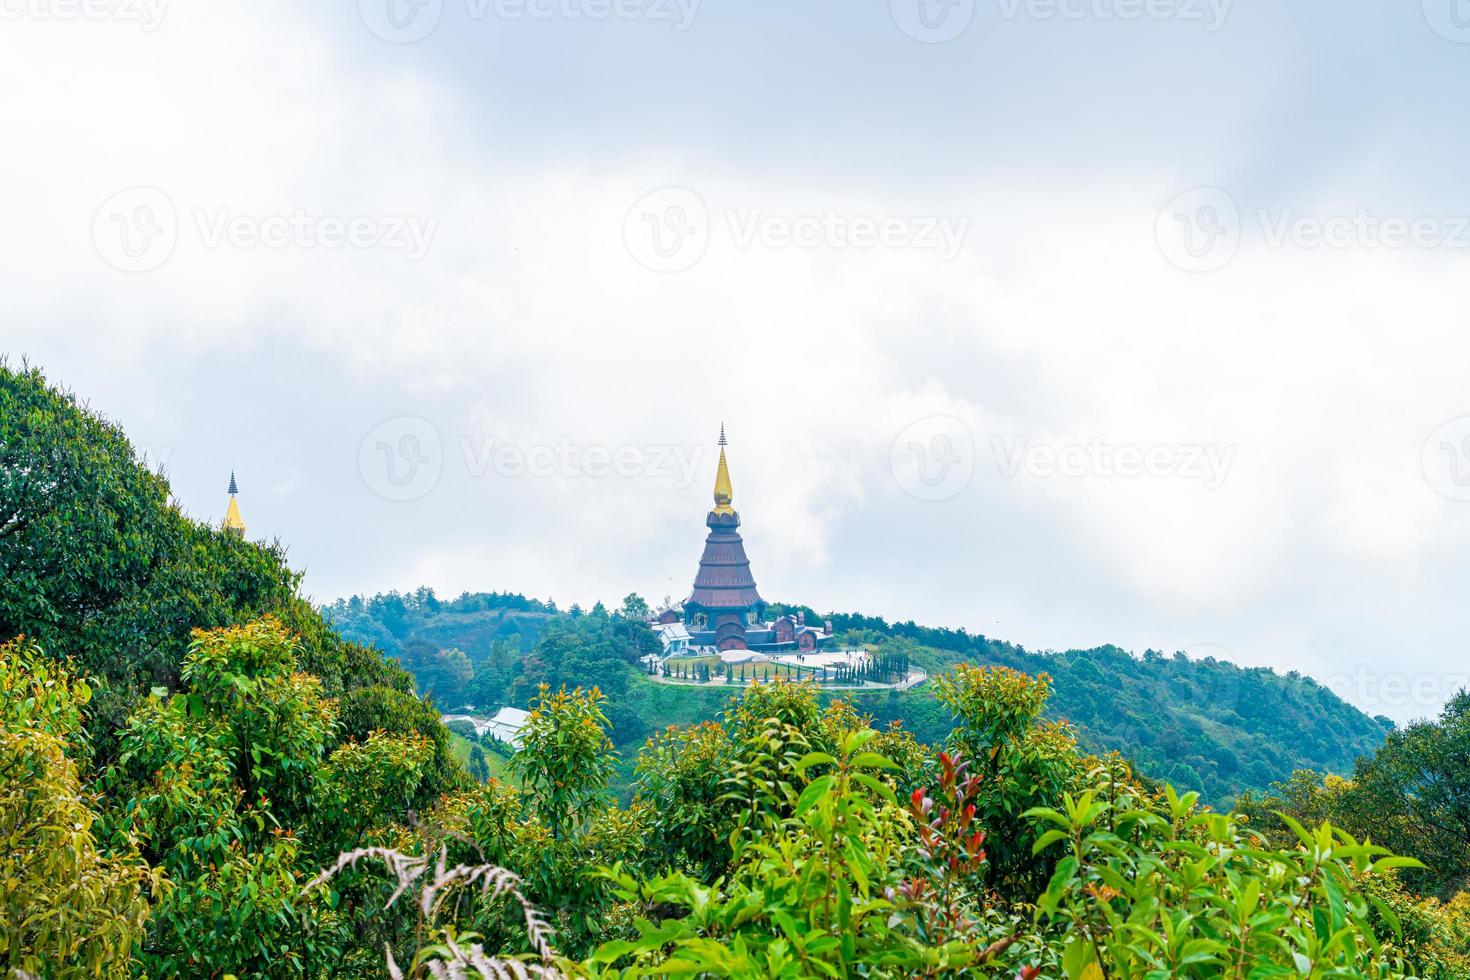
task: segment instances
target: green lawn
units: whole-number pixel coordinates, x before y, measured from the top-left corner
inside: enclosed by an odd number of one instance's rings
[[[506,772],[507,760],[486,746],[481,745],[491,776],[500,779],[506,778]],[[459,761],[467,766],[473,743],[461,736],[452,732],[450,736],[452,752]]]

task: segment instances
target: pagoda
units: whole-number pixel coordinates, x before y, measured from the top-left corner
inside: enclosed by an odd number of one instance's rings
[[[723,652],[745,650],[766,652],[789,651],[800,652],[815,651],[831,632],[806,625],[804,614],[779,616],[774,622],[765,622],[767,604],[759,594],[739,530],[740,518],[733,506],[733,493],[726,453],[727,441],[722,424],[719,439],[720,452],[713,497],[715,506],[706,517],[708,532],[691,593],[679,609],[668,609],[656,621],[664,626],[682,621],[689,633],[689,646],[711,648]]]
[[[238,490],[234,472],[231,471],[228,489],[229,498],[226,515],[223,524],[224,530],[228,533],[243,539],[246,529],[237,504],[236,497]]]

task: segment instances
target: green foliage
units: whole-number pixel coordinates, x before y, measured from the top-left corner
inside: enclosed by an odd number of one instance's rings
[[[1125,978],[1163,975],[1185,978],[1297,975],[1305,977],[1398,977],[1413,969],[1395,950],[1402,927],[1384,904],[1360,890],[1359,879],[1416,863],[1412,859],[1392,857],[1385,847],[1363,844],[1325,822],[1312,832],[1289,820],[1298,842],[1292,849],[1268,850],[1246,833],[1239,817],[1197,810],[1195,792],[1180,797],[1169,787],[1162,814],[1128,789],[1109,797],[1091,789],[1076,797],[1066,794],[1060,808],[1037,808],[1027,814],[1047,828],[1034,845],[1039,850],[1055,847],[1063,853],[1053,877],[1036,904],[1038,918],[1062,925],[1061,962],[1067,977],[1102,976]]]
[[[532,704],[531,713],[520,733],[520,750],[511,758],[511,769],[531,791],[533,812],[549,826],[553,838],[558,838],[589,818],[586,809],[604,790],[613,771],[613,745],[606,732],[607,720],[602,708],[607,699],[598,689],[549,692],[544,686]]]
[[[147,934],[135,955],[143,968],[157,975],[211,975],[267,972],[273,975],[314,975],[342,959],[354,932],[348,922],[361,909],[329,903],[327,894],[302,892],[306,877],[343,849],[394,837],[432,768],[435,744],[410,726],[404,735],[374,730],[364,740],[335,743],[335,703],[322,696],[320,679],[298,670],[299,640],[268,616],[252,624],[196,632],[180,673],[186,688],[169,696],[161,688],[136,708],[121,736],[119,758],[103,780],[114,803],[105,820],[113,841],[137,839],[147,859],[167,874],[170,886],[157,892]]]
[[[79,714],[91,691],[65,667],[49,662],[32,643],[0,645],[0,970],[6,977],[17,971],[61,977],[126,974],[126,960],[148,914],[147,892],[160,884],[127,840],[107,854],[94,833],[96,801],[82,790],[75,758],[83,748]]]
[[[466,784],[466,774],[455,759],[449,732],[441,723],[439,713],[429,704],[407,691],[397,690],[379,685],[350,691],[339,699],[337,735],[341,741],[363,742],[376,730],[403,737],[418,736],[428,740],[433,751],[428,770],[413,801],[415,808],[425,807],[440,795]]]
[[[523,742],[510,764],[517,772],[536,774],[534,788],[522,790],[492,778],[482,786],[448,796],[428,816],[420,849],[423,854],[443,847],[453,860],[470,865],[494,865],[515,873],[527,898],[551,912],[562,946],[574,951],[587,950],[604,931],[613,896],[609,884],[589,873],[598,866],[628,863],[641,867],[648,836],[649,809],[640,805],[625,809],[597,802],[598,766],[590,769],[561,757],[564,745],[574,755],[607,736],[597,707],[599,694],[578,692],[545,696],[538,706],[541,737]],[[470,905],[459,920],[477,935],[511,947],[523,939],[523,922],[516,910],[492,901]]]
[[[246,798],[270,803],[277,818],[290,821],[304,812],[312,777],[322,756],[335,719],[335,706],[322,699],[320,679],[296,670],[297,639],[269,616],[252,624],[198,632],[185,659],[182,675],[189,695],[175,695],[170,707],[217,720],[224,726],[231,768]]]
[[[1083,750],[1098,753],[1118,751],[1155,778],[1170,779],[1199,789],[1204,800],[1222,807],[1247,789],[1260,790],[1300,769],[1350,773],[1358,757],[1373,753],[1393,727],[1387,719],[1369,717],[1314,681],[1293,673],[1282,676],[1267,668],[1245,668],[1211,657],[1165,656],[1149,650],[1141,659],[1113,646],[1046,654],[964,631],[926,627],[858,614],[827,615],[839,633],[856,628],[882,641],[877,650],[906,650],[917,665],[936,675],[961,663],[1006,667],[1034,676],[1045,673],[1053,679],[1046,717],[1069,722]],[[922,741],[939,742],[949,730],[950,717],[919,688],[903,701],[889,704],[885,698],[855,700],[884,721],[899,717]]]
[[[149,937],[137,959],[149,976],[217,976],[230,975],[315,976],[340,959],[351,934],[339,927],[319,895],[303,894],[304,877],[299,859],[300,843],[288,834],[250,846],[234,841],[207,867],[196,868],[174,888],[156,910]]]
[[[838,634],[870,649],[874,662],[858,681],[887,681],[916,667],[938,676],[964,662],[1052,677],[1045,718],[1067,721],[1080,748],[1095,753],[1118,751],[1155,776],[1198,788],[1207,802],[1224,807],[1245,790],[1261,791],[1300,768],[1348,774],[1359,756],[1371,754],[1393,727],[1387,721],[1368,717],[1310,679],[1260,668],[1243,668],[1212,658],[1167,657],[1151,652],[1140,659],[1114,647],[1043,654],[960,630],[935,629],[854,614],[830,615]],[[448,708],[469,704],[485,715],[506,704],[524,707],[543,682],[551,687],[597,686],[609,694],[613,742],[628,758],[647,737],[671,724],[688,724],[716,717],[726,695],[700,686],[649,683],[638,658],[656,648],[656,640],[642,624],[637,601],[617,615],[557,613],[551,605],[513,594],[468,594],[443,602],[424,590],[337,601],[328,612],[348,637],[376,642],[395,656],[420,642],[436,653],[456,647],[468,656],[473,674],[458,692],[426,673],[418,682]],[[897,720],[923,743],[941,743],[949,733],[953,714],[936,699],[932,683],[904,691],[840,692],[884,724]],[[693,660],[665,665],[666,676],[719,680],[717,664]],[[770,667],[742,665],[725,673],[727,686],[767,677]],[[823,620],[814,610],[776,605],[769,615],[805,611],[809,623]],[[835,682],[836,670],[818,669],[817,676]]]
[[[1050,692],[1050,680],[1045,674],[1036,679],[1007,668],[989,668],[960,665],[952,675],[936,681],[936,696],[953,711],[959,723],[949,740],[952,751],[972,764],[983,779],[973,799],[979,823],[992,835],[986,874],[989,886],[1015,890],[1037,887],[1050,873],[1049,861],[1030,850],[1022,814],[1029,808],[1047,803],[1080,786],[1085,769],[1070,730],[1062,724],[1038,722]]]
[[[415,733],[400,737],[379,731],[371,733],[365,742],[351,742],[338,747],[318,769],[312,789],[311,837],[317,844],[316,856],[326,863],[345,847],[352,850],[368,843],[387,843],[390,826],[412,807],[418,788],[425,778],[434,750],[427,738]]]
[[[318,677],[327,696],[378,686],[408,691],[409,678],[374,651],[342,639],[297,593],[300,577],[286,565],[283,547],[249,542],[192,520],[170,503],[168,481],[143,463],[119,427],[79,403],[72,394],[48,384],[39,370],[0,363],[0,641],[25,634],[42,645],[50,656],[70,659],[91,678],[95,694],[86,706],[92,754],[103,768],[116,759],[116,732],[153,687],[176,690],[193,629],[245,624],[270,613],[297,636],[300,669]]]
[[[1470,976],[1470,897],[1465,896],[1470,696],[1461,695],[1439,720],[1398,732],[1348,779],[1297,776],[1266,803],[1247,795],[1239,814],[1200,809],[1197,794],[1154,789],[1118,758],[1090,759],[1083,749],[1120,745],[1163,777],[1185,776],[1217,799],[1305,764],[1336,769],[1387,731],[1304,679],[1149,653],[1140,661],[1110,648],[1043,656],[967,634],[835,616],[885,664],[957,669],[915,692],[854,693],[848,701],[794,682],[686,689],[646,679],[636,664],[657,645],[636,595],[617,614],[496,595],[441,601],[428,589],[334,604],[332,622],[419,667],[421,687],[449,700],[472,690],[482,708],[514,701],[535,708],[505,782],[470,780],[434,707],[413,695],[409,677],[373,650],[344,639],[301,598],[279,547],[245,542],[185,518],[118,429],[30,370],[0,367],[0,637],[32,637],[0,647],[0,968],[50,976],[378,976],[397,960],[414,976],[560,971],[572,975],[1148,977],[1411,976],[1437,980]],[[481,778],[500,763],[480,747],[460,743]],[[634,762],[618,754],[669,720],[681,724],[653,736]],[[631,802],[612,802],[617,777],[635,776]]]
[[[421,692],[434,698],[437,703],[444,704],[453,703],[465,693],[474,673],[471,662],[464,652],[456,648],[439,648],[422,639],[411,639],[403,644],[399,657],[400,664],[414,676],[417,687]]]
[[[471,750],[469,758],[468,767],[471,776],[478,782],[484,782],[490,778],[490,768],[484,751],[480,745],[474,745]]]
[[[719,832],[730,829],[729,865],[692,876],[693,861],[648,879],[622,869],[608,872],[634,917],[633,935],[605,942],[579,969],[593,975],[843,976],[866,972],[912,976],[958,973],[981,961],[983,974],[1099,980],[1104,977],[1458,976],[1469,950],[1462,908],[1443,908],[1403,893],[1395,876],[1417,864],[1324,823],[1311,832],[1292,822],[1292,845],[1272,849],[1246,829],[1245,817],[1199,810],[1195,793],[1154,792],[1117,760],[1086,760],[1055,727],[1039,721],[1048,694],[1046,682],[1008,671],[973,668],[944,680],[939,691],[961,721],[931,783],[912,792],[906,810],[897,806],[885,757],[867,750],[880,736],[843,708],[814,721],[812,692],[795,686],[755,692],[727,711],[726,726],[667,733],[653,740],[639,765],[658,826],[678,827],[669,814],[685,807]],[[1038,866],[992,871],[997,853],[1035,855]],[[836,753],[809,748],[824,737],[822,719],[843,735]],[[709,780],[724,770],[723,795],[710,799]],[[1029,929],[1017,914],[1030,908],[1036,921]],[[1027,798],[1047,801],[1018,811]]]
[[[1239,807],[1278,842],[1290,839],[1290,828],[1274,813],[1281,810],[1304,822],[1329,821],[1401,853],[1419,858],[1427,868],[1404,873],[1405,881],[1418,890],[1447,899],[1470,885],[1470,693],[1461,692],[1451,699],[1438,720],[1420,722],[1391,734],[1377,754],[1360,759],[1351,780],[1300,771],[1264,795],[1247,794]]]
[[[685,914],[656,923],[645,917],[636,920],[637,939],[604,943],[586,963],[589,973],[600,976],[609,966],[627,965],[624,975],[841,977],[871,973],[909,976],[963,968],[989,959],[996,953],[965,938],[937,944],[920,935],[905,903],[894,897],[903,877],[905,843],[913,826],[882,774],[894,764],[865,748],[876,732],[869,729],[847,733],[836,755],[813,751],[795,762],[796,782],[782,785],[777,807],[736,835],[733,874],[709,887],[679,872],[640,883],[622,871],[612,873],[621,899],[644,910],[671,906]]]
[[[1115,759],[1089,760],[1044,715],[1048,683],[1010,671],[966,667],[937,685],[960,722],[938,758],[900,728],[881,729],[850,703],[823,703],[811,684],[755,684],[727,704],[722,721],[653,737],[638,760],[639,794],[627,809],[602,800],[613,753],[600,691],[541,691],[512,766],[521,784],[460,785],[409,825],[405,817],[433,770],[434,744],[424,734],[375,732],[332,749],[331,708],[315,679],[296,671],[296,641],[277,621],[197,633],[183,669],[185,691],[154,695],[136,709],[107,782],[116,805],[98,825],[116,857],[80,847],[81,863],[123,878],[104,910],[81,902],[74,914],[115,941],[93,947],[48,935],[45,942],[81,968],[121,973],[130,947],[133,972],[150,975],[374,976],[403,962],[405,975],[534,973],[576,976],[999,976],[1020,978],[1350,976],[1450,980],[1470,963],[1470,921],[1464,896],[1444,905],[1404,890],[1397,877],[1418,865],[1325,823],[1310,831],[1284,814],[1293,841],[1278,846],[1248,829],[1247,817],[1198,809],[1196,793],[1155,792]],[[55,727],[47,768],[63,772],[85,692],[32,652],[5,674],[5,730]],[[53,884],[43,902],[77,897]]]
[[[301,975],[319,969],[323,958],[336,956],[341,940],[327,927],[329,917],[319,903],[300,897],[299,843],[290,826],[306,821],[333,722],[334,706],[321,696],[319,679],[296,670],[297,639],[269,617],[248,625],[196,632],[181,671],[187,690],[164,698],[157,691],[135,711],[122,737],[120,757],[104,780],[118,808],[108,814],[114,838],[137,838],[150,862],[166,871],[173,886],[160,895],[138,957],[148,970],[162,974],[272,971]],[[340,849],[334,837],[327,852]]]
[[[691,870],[704,880],[712,879],[724,870],[730,859],[730,843],[719,833],[732,806],[725,798],[724,781],[735,759],[736,749],[722,725],[709,722],[688,728],[673,726],[651,738],[639,756],[636,769],[638,798],[651,803],[651,845],[663,865]]]

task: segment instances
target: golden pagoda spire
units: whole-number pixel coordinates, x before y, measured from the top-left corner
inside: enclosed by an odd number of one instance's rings
[[[726,437],[722,422],[719,441],[720,454],[714,491],[714,500],[715,504],[714,513],[724,515],[732,515],[736,513],[732,506],[733,492],[725,455]]]
[[[243,539],[246,528],[237,505],[236,496],[238,492],[235,476],[232,470],[228,489],[229,501],[223,526],[226,532]]]

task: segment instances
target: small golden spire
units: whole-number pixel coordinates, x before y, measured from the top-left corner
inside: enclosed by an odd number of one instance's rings
[[[726,441],[722,422],[719,443],[721,448],[714,491],[714,500],[715,504],[714,513],[724,515],[734,515],[735,511],[732,505],[733,493],[732,486],[728,470],[725,451]]]
[[[236,496],[238,490],[234,474],[232,471],[228,490],[229,501],[223,525],[226,532],[243,539],[246,528],[237,505]]]

